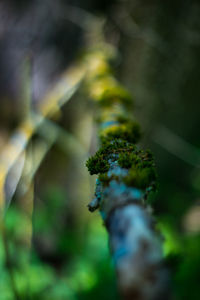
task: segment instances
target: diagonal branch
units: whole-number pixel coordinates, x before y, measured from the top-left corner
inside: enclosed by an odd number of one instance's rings
[[[51,117],[57,113],[60,109],[72,96],[78,88],[84,76],[85,72],[85,68],[80,64],[70,69],[65,73],[63,75],[58,83],[44,98],[39,104],[37,108],[37,114],[31,111],[28,117],[23,120],[13,134],[8,142],[3,148],[0,155],[0,210],[2,214],[5,206],[6,196],[4,191],[6,178],[7,174],[14,165],[20,156],[23,151],[25,150],[28,143],[33,135],[43,123],[46,118]]]
[[[166,299],[167,275],[166,271],[163,265],[162,242],[161,236],[156,230],[154,224],[154,220],[149,209],[148,194],[156,189],[156,174],[154,166],[154,161],[151,152],[147,150],[145,151],[136,146],[140,136],[140,127],[131,114],[132,106],[132,99],[130,94],[117,81],[114,77],[108,62],[109,58],[102,47],[101,51],[93,51],[86,59],[89,71],[86,84],[88,88],[88,93],[95,103],[98,113],[97,120],[100,143],[100,147],[96,154],[88,159],[86,164],[91,175],[98,174],[96,185],[95,197],[88,206],[91,212],[98,208],[108,231],[111,251],[117,273],[119,289],[124,299],[147,300],[162,299]]]

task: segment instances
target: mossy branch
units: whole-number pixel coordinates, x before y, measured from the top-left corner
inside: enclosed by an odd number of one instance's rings
[[[156,174],[154,161],[152,153],[148,150],[142,150],[136,144],[139,140],[141,136],[140,126],[132,115],[132,99],[129,92],[117,82],[110,67],[109,62],[110,57],[102,46],[101,51],[93,51],[85,58],[88,65],[88,75],[86,83],[90,97],[96,103],[98,132],[100,147],[96,153],[86,161],[86,165],[91,175],[97,174],[95,197],[88,206],[91,212],[98,208],[109,233],[110,246],[113,258],[115,263],[119,286],[124,299],[138,299],[143,300],[164,299],[165,287],[167,276],[164,268],[162,264],[161,236],[155,231],[153,217],[149,211],[148,194],[156,189]]]

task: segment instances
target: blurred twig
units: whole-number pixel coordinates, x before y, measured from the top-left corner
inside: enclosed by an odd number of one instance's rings
[[[115,25],[123,35],[127,36],[129,38],[134,39],[138,39],[142,40],[149,45],[157,50],[162,54],[167,55],[168,53],[167,45],[166,44],[162,37],[155,31],[151,28],[143,28],[138,24],[135,22],[133,18],[130,14],[130,12],[126,11],[124,7],[123,8],[120,6],[113,18],[113,21]]]
[[[3,148],[0,155],[0,210],[2,214],[5,206],[6,196],[4,190],[6,177],[9,171],[15,163],[19,157],[22,152],[26,147],[32,136],[37,130],[39,126],[43,123],[46,117],[50,117],[59,112],[61,107],[68,101],[78,88],[81,81],[86,71],[84,67],[80,64],[72,68],[65,72],[58,83],[44,98],[39,104],[37,108],[37,114],[32,114],[30,111],[29,117],[24,119],[11,137],[9,141]]]
[[[188,142],[179,136],[163,125],[159,124],[158,125],[156,130],[152,135],[153,141],[160,145],[162,147],[169,152],[174,155],[178,158],[195,167],[198,168],[200,167],[200,149],[199,149]]]
[[[27,151],[27,148],[32,136],[38,129],[41,125],[45,123],[46,117],[50,117],[57,113],[60,109],[71,97],[77,90],[86,70],[80,65],[75,67],[70,69],[63,75],[58,83],[46,96],[39,104],[37,108],[37,114],[32,112],[30,97],[31,93],[30,90],[30,82],[27,83],[24,88],[24,99],[26,108],[24,118],[8,142],[3,148],[0,154],[0,211],[1,233],[3,237],[7,264],[14,296],[16,300],[20,299],[16,288],[12,265],[10,262],[10,256],[4,224],[3,218],[6,201],[8,201],[5,189],[6,178],[10,170],[15,166],[23,152],[26,152],[25,166],[22,175],[21,201],[22,210],[27,221],[27,226],[25,229],[24,241],[26,246],[30,247],[32,235],[32,216],[34,192],[33,183],[33,177],[46,153],[54,142],[58,134],[59,130],[54,131],[55,134],[52,136],[53,132],[50,133],[46,147],[43,147],[40,157],[37,157],[36,164],[33,161],[33,153],[30,144]],[[29,63],[25,64],[25,73],[29,72]],[[29,81],[30,76],[27,76],[27,80]],[[55,128],[51,124],[51,128]],[[14,185],[18,185],[16,181]],[[14,192],[15,188],[11,191]],[[9,199],[12,197],[12,194]]]

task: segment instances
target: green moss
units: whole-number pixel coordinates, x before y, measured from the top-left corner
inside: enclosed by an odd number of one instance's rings
[[[95,174],[104,173],[108,171],[109,169],[109,164],[105,158],[104,160],[104,156],[97,152],[94,156],[89,158],[86,163],[87,168],[91,175]]]
[[[130,186],[133,186],[140,189],[146,189],[150,187],[154,187],[155,185],[156,177],[156,173],[154,168],[152,167],[148,168],[142,168],[144,169],[136,168],[131,168],[128,175],[123,179],[124,183]]]
[[[91,157],[87,160],[86,165],[91,175],[94,174],[104,173],[108,171],[109,169],[109,165],[108,160],[111,154],[112,155],[117,155],[123,152],[125,153],[127,152],[131,152],[135,151],[136,147],[136,146],[130,143],[116,139],[111,140],[113,141],[109,141],[106,139],[104,139],[100,148],[96,153],[95,155]]]
[[[122,113],[118,115],[116,119],[117,119],[118,122],[122,124],[127,123],[130,121],[130,118],[129,118],[123,114]]]
[[[94,76],[91,75],[92,78],[89,79],[88,86],[90,97],[104,107],[109,107],[117,103],[121,103],[126,106],[130,107],[132,104],[132,98],[129,92],[122,86],[121,86],[110,72],[101,73],[102,76],[98,77],[96,75]]]
[[[116,138],[117,139],[121,139],[127,141],[131,143],[137,143],[141,136],[140,127],[138,123],[134,121],[131,121],[124,124],[121,124],[109,127],[104,130],[102,130],[100,134],[100,139],[105,138],[109,141],[110,140],[111,141]]]
[[[118,163],[122,168],[125,168],[130,169],[128,175],[123,179],[124,181],[127,185],[136,187],[141,189],[145,189],[149,187],[153,189],[155,188],[156,176],[156,174],[154,166],[154,162],[152,154],[149,150],[143,151],[145,150],[140,150],[136,148],[133,152],[128,153],[128,152],[123,153],[123,152],[119,154]]]
[[[119,155],[118,164],[123,168],[131,168],[132,165],[135,164],[133,165],[137,164],[137,162],[141,159],[134,153],[124,152],[126,153],[120,153]]]
[[[117,139],[112,139],[114,140],[110,141],[105,138],[101,140],[101,147],[97,152],[97,153],[102,154],[117,154],[121,152],[129,151],[133,151],[136,148],[135,145],[129,143],[125,141]]]
[[[103,139],[101,142],[101,146],[102,145],[100,149],[98,149],[104,152],[105,151],[107,152],[108,150],[112,150],[120,148],[126,148],[128,144],[126,141],[121,141],[117,139],[113,139],[113,141],[108,141],[107,139]]]
[[[141,168],[154,167],[154,160],[152,154],[149,150],[143,151],[145,150],[140,150],[137,148],[136,147],[133,153],[128,152],[124,153],[120,153],[119,156],[118,162],[121,167],[124,168],[131,168],[131,166],[136,166],[134,167]]]
[[[113,86],[105,88],[105,89],[99,98],[100,104],[105,106],[109,106],[113,104],[113,103],[120,102],[125,104],[126,105],[130,106],[132,103],[132,98],[129,92],[125,89],[119,85],[114,85],[116,86]]]

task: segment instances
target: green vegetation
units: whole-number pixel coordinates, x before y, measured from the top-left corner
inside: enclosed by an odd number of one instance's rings
[[[106,232],[99,218],[93,218],[89,223],[83,225],[82,230],[78,234],[70,229],[55,223],[55,218],[59,218],[60,214],[63,209],[63,191],[56,187],[50,187],[45,196],[48,206],[43,207],[37,207],[34,214],[33,224],[34,236],[39,243],[36,242],[37,248],[33,248],[31,252],[24,246],[22,242],[25,232],[27,219],[18,206],[14,205],[8,212],[6,217],[7,239],[9,242],[9,256],[12,263],[12,269],[14,281],[17,288],[19,299],[59,300],[68,299],[73,300],[94,299],[101,300],[105,289],[109,286],[109,290],[105,299],[118,299],[113,267],[110,262],[109,251],[107,244]],[[5,259],[5,246],[2,237],[0,237],[0,287],[2,300],[16,300],[10,282],[10,271],[4,263]],[[84,232],[87,232],[83,240],[82,236]],[[46,246],[45,241],[48,241],[48,247]],[[42,242],[42,249],[39,247]],[[46,259],[43,258],[45,253]],[[70,261],[67,260],[70,256]]]

